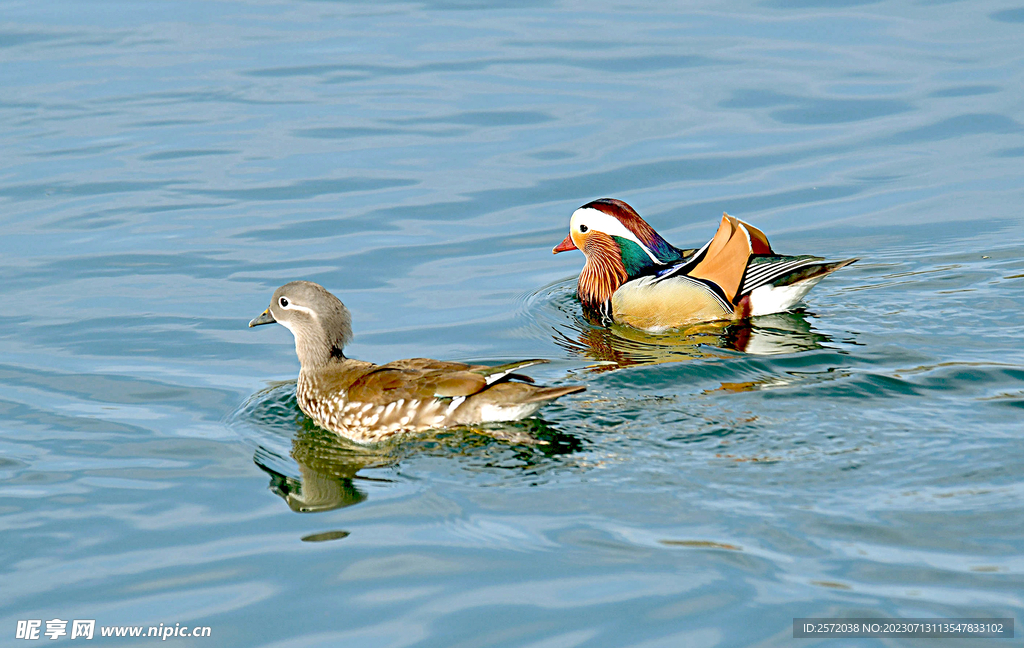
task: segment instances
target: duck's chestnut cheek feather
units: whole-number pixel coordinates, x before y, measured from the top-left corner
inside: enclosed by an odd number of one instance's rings
[[[562,242],[552,249],[553,254],[556,254],[560,252],[578,249],[574,242],[573,242],[571,234],[568,234]]]

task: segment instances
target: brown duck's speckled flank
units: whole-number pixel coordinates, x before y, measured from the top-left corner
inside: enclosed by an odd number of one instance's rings
[[[310,282],[293,282],[278,289],[264,314],[250,322],[250,326],[278,322],[293,332],[301,365],[296,391],[299,408],[321,426],[357,442],[376,442],[403,433],[490,422],[516,420],[529,416],[548,401],[586,389],[579,385],[552,387],[534,386],[530,378],[515,372],[546,360],[524,360],[494,367],[420,358],[400,360],[383,365],[347,358],[330,350],[339,349],[351,336],[350,316],[343,304],[321,286]]]

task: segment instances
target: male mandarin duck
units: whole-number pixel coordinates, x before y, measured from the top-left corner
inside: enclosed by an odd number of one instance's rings
[[[278,322],[292,332],[301,367],[296,388],[296,397],[300,409],[322,427],[357,442],[376,442],[400,433],[484,423],[518,420],[531,415],[547,402],[567,394],[583,391],[585,386],[544,387],[532,385],[532,379],[514,372],[547,360],[524,360],[493,367],[419,358],[399,360],[383,365],[347,358],[342,349],[352,336],[350,314],[342,302],[320,285],[306,281],[295,281],[276,289],[268,309],[248,323],[250,327]]]
[[[576,210],[571,217],[569,235],[553,249],[553,254],[579,248],[587,258],[578,280],[577,293],[586,310],[599,316],[604,323],[619,323],[655,333],[697,322],[736,319],[781,312],[792,308],[820,279],[858,259],[827,262],[822,257],[776,255],[762,231],[725,213],[715,236],[700,249],[680,249],[670,245],[624,201],[606,198],[593,201]]]

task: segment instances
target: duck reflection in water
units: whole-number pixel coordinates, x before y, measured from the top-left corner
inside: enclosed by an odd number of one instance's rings
[[[374,457],[369,453],[352,452],[330,437],[330,433],[314,429],[302,429],[294,436],[290,457],[295,461],[292,466],[282,465],[290,463],[266,448],[258,448],[254,457],[254,463],[271,476],[270,490],[279,496],[296,512],[321,512],[358,504],[366,499],[367,495],[356,486],[356,481],[385,481],[389,480],[357,475],[360,470],[391,465],[384,457]]]
[[[608,371],[632,365],[665,363],[720,356],[719,350],[737,351],[754,355],[773,355],[820,349],[830,338],[813,330],[805,312],[795,311],[736,321],[706,322],[659,334],[648,333],[629,326],[614,324],[608,328],[576,317],[570,324],[555,328],[554,342],[572,353],[597,361],[589,370],[597,372]]]
[[[534,418],[515,422],[490,424],[476,428],[456,428],[407,437],[400,440],[369,446],[351,442],[317,426],[300,412],[294,401],[294,382],[289,386],[278,386],[256,394],[239,413],[251,424],[256,423],[258,438],[253,462],[270,476],[270,490],[282,498],[293,511],[305,513],[322,512],[358,504],[368,498],[367,487],[374,484],[385,485],[395,480],[360,473],[374,469],[389,469],[418,455],[460,457],[483,470],[531,471],[561,455],[573,454],[583,445],[578,438],[562,433],[543,420]],[[290,436],[290,448],[284,443]]]

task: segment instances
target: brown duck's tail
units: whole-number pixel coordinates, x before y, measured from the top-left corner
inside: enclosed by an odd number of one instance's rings
[[[565,395],[582,392],[586,390],[585,385],[568,385],[570,386],[552,387],[536,387],[530,395],[526,402],[533,402],[553,400]]]
[[[520,382],[499,382],[468,398],[463,406],[459,408],[449,424],[473,424],[491,422],[519,420],[531,415],[548,402],[564,395],[582,391],[586,388],[582,385],[575,385],[560,387],[540,387]]]
[[[584,385],[575,385],[552,387],[537,386],[518,382],[498,382],[479,394],[497,406],[507,406],[518,404],[540,403],[558,398],[565,395],[586,390]]]

